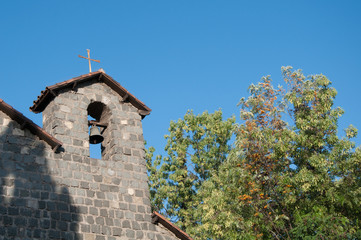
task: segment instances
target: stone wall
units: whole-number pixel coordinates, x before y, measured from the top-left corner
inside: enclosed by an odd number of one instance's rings
[[[161,239],[170,240],[177,239],[173,234],[165,230],[158,233],[157,226],[151,223],[151,212],[144,154],[144,145],[141,120],[136,108],[129,103],[123,102],[119,96],[103,83],[95,82],[81,84],[74,90],[68,89],[61,91],[43,112],[43,125],[45,130],[64,144],[57,153],[53,153],[49,146],[26,130],[21,130],[20,126],[0,111],[0,157],[0,201],[0,239],[84,239],[88,240],[115,239]],[[96,101],[103,103],[107,109],[101,117],[101,121],[107,121],[108,126],[103,133],[104,137],[102,159],[93,159],[89,157],[88,108],[89,104]]]
[[[22,130],[19,125],[0,111],[0,212],[0,239],[78,239],[76,233],[79,227],[78,223],[80,218],[78,209],[71,199],[68,186],[71,186],[71,180],[68,180],[69,185],[56,183],[56,177],[60,177],[62,173],[57,166],[62,163],[58,160],[54,160],[54,154],[51,149],[45,142],[40,140],[26,129]]]

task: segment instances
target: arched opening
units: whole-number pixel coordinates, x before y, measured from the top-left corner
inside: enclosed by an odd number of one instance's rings
[[[107,119],[104,115],[106,111],[106,105],[100,102],[97,101],[95,102],[90,103],[87,109],[88,113],[88,121],[89,143],[89,150],[90,156],[91,158],[102,159],[102,150],[103,148],[101,143],[103,140],[103,134],[106,129],[107,122],[104,121]]]

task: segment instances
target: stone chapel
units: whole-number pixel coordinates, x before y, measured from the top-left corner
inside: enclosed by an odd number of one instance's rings
[[[43,113],[43,129],[1,99],[0,100],[0,239],[57,239],[80,240],[114,240],[118,239],[191,240],[192,238],[157,212],[151,212],[145,162],[143,133],[141,120],[150,113],[151,109],[129,92],[101,69],[98,71],[89,73],[45,88],[29,109],[35,113]],[[89,127],[97,127],[103,138],[101,144],[101,159],[89,158]]]

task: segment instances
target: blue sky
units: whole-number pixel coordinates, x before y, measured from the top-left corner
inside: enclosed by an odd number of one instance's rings
[[[88,72],[87,60],[78,58],[78,54],[85,56],[87,48],[91,49],[91,57],[102,61],[92,65],[94,71],[101,68],[146,104],[154,111],[143,120],[144,134],[147,142],[160,150],[164,145],[163,137],[167,132],[170,121],[179,119],[191,108],[196,114],[207,110],[211,112],[221,108],[227,118],[233,114],[239,119],[239,110],[236,105],[241,97],[246,97],[249,84],[258,82],[263,75],[271,75],[276,84],[281,83],[281,66],[289,65],[303,69],[305,75],[323,73],[331,80],[338,93],[336,104],[346,111],[339,124],[341,130],[351,123],[361,130],[361,73],[361,1],[205,1],[145,1],[136,0],[132,1],[1,1],[0,6],[0,59],[1,77],[0,97],[15,108],[41,126],[41,115],[30,112],[29,107],[45,87]],[[357,137],[356,143],[361,145],[361,137]]]

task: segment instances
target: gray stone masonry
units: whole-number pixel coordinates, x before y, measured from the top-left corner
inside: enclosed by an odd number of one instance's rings
[[[129,103],[123,103],[120,96],[102,82],[80,83],[75,90],[67,89],[63,90],[48,105],[43,112],[43,126],[45,130],[64,144],[58,153],[53,153],[51,147],[26,130],[22,130],[19,125],[0,111],[0,239],[82,239],[86,240],[139,239],[173,240],[178,239],[169,231],[151,223],[151,212],[144,154],[144,145],[141,118],[136,108]],[[89,132],[87,107],[93,102],[100,102],[106,105],[99,121],[109,124],[103,133],[104,139],[102,146],[102,159],[89,158]]]

